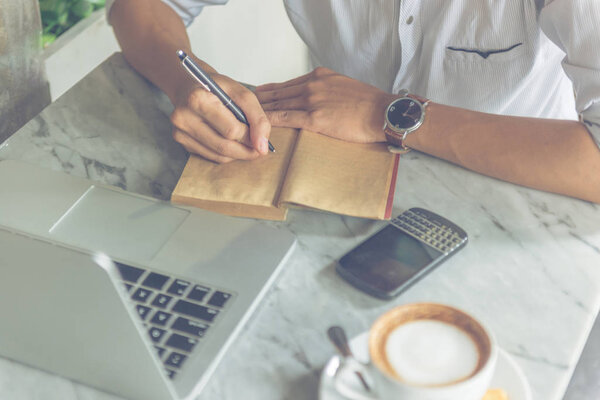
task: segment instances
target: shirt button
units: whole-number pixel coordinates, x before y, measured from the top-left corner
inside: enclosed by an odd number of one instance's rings
[[[413,22],[414,19],[413,16],[408,16],[410,17],[406,20],[406,24],[409,25]]]

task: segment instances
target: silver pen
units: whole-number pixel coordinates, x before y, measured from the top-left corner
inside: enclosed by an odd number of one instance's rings
[[[218,85],[199,65],[182,50],[178,50],[177,54],[183,66],[189,73],[192,76],[208,91],[214,94],[234,115],[239,121],[249,126],[246,116],[237,105]],[[268,145],[270,151],[274,153],[275,149],[269,140]]]

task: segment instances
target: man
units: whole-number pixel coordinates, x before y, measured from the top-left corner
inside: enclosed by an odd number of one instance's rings
[[[394,150],[416,149],[484,174],[522,185],[600,203],[600,45],[596,37],[600,29],[600,3],[596,0],[367,0],[284,0],[290,19],[318,63],[326,67],[287,82],[260,86],[255,94],[198,60],[247,115],[250,129],[239,123],[214,95],[193,84],[174,56],[177,48],[192,53],[182,18],[188,22],[200,12],[204,4],[226,3],[226,0],[116,0],[108,14],[127,61],[166,93],[176,107],[172,117],[175,139],[191,152],[217,162],[254,158],[267,153],[267,142],[271,125],[308,129],[345,140],[360,142],[388,141]]]

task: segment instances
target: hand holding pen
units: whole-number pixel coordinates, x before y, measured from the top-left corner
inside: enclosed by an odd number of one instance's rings
[[[175,102],[175,109],[171,119],[175,127],[173,135],[187,150],[219,163],[239,159],[249,160],[274,150],[267,139],[270,132],[270,125],[266,116],[254,94],[238,83],[226,77],[215,73],[211,76],[182,51],[178,51],[178,56],[188,73],[201,83],[202,87],[182,85],[184,92]]]

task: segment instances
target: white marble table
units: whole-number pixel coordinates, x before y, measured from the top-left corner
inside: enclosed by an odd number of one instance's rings
[[[263,303],[224,358],[200,399],[316,399],[320,369],[334,352],[324,335],[328,325],[342,324],[352,336],[366,330],[375,317],[395,305],[418,301],[435,301],[454,305],[478,315],[493,329],[500,345],[514,357],[528,378],[536,400],[560,400],[600,306],[600,207],[586,202],[530,190],[479,175],[414,151],[401,159],[393,214],[414,206],[425,207],[449,218],[465,229],[471,238],[467,247],[394,301],[385,302],[364,295],[343,282],[333,270],[337,259],[383,223],[310,211],[291,211],[285,225],[298,236],[299,245]],[[0,146],[0,159],[19,159],[167,200],[188,156],[170,137],[169,102],[131,70],[117,53]],[[0,399],[103,400],[115,397],[0,357]]]

